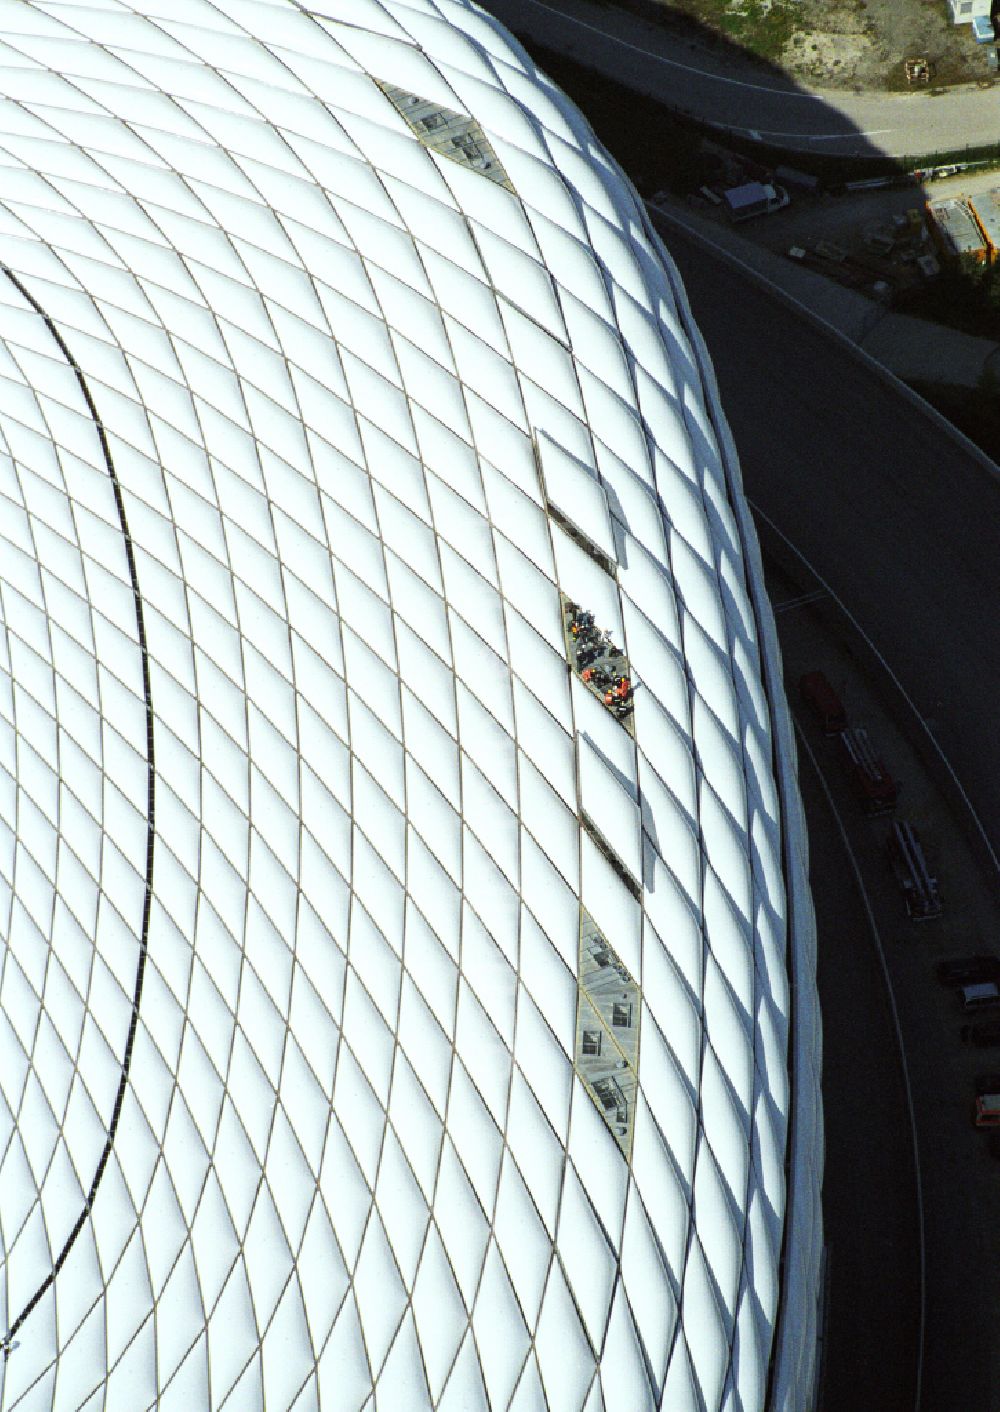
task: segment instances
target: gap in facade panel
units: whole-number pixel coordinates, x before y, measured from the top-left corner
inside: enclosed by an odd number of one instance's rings
[[[513,192],[513,185],[484,131],[474,119],[393,85],[377,81],[378,85],[422,144],[439,155],[467,167]]]
[[[634,738],[633,708],[634,688],[628,658],[608,632],[597,626],[592,612],[560,593],[565,646],[567,658],[573,671],[588,689]]]
[[[576,1070],[627,1161],[631,1158],[638,1079],[640,988],[587,910],[581,907],[578,967],[578,1000],[575,1057]]]

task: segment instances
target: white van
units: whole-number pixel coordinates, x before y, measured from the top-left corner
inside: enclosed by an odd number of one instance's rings
[[[749,182],[737,187],[726,189],[722,194],[727,213],[733,222],[739,222],[761,214],[772,213],[790,204],[790,196],[785,188],[775,183]]]

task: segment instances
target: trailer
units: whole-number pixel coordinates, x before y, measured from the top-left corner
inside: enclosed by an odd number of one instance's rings
[[[914,923],[939,917],[942,909],[937,880],[930,870],[919,835],[913,825],[904,821],[894,821],[887,843],[890,865],[902,891],[908,916]]]
[[[853,787],[867,814],[873,816],[893,812],[898,796],[898,786],[873,748],[868,732],[863,727],[849,727],[840,733],[840,740],[843,756],[847,765]]]
[[[978,17],[990,18],[992,7],[992,0],[948,0],[952,22],[957,25],[966,23],[971,24]]]
[[[786,186],[790,186],[811,194],[815,194],[819,191],[821,183],[818,177],[789,166],[779,165],[774,170],[774,176]]]

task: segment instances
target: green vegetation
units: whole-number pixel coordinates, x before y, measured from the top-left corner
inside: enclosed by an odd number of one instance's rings
[[[796,5],[788,0],[674,0],[679,9],[708,28],[722,34],[745,50],[765,59],[774,60],[779,59],[797,26],[798,17]]]
[[[970,257],[965,257],[956,264],[945,265],[938,277],[910,290],[900,293],[892,305],[899,312],[909,314],[979,336],[996,340],[1000,339],[1000,264],[988,265],[980,264]]]
[[[801,6],[798,0],[598,0],[609,8],[629,10],[647,20],[706,45],[733,43],[742,52],[766,61],[778,61],[794,32],[801,27]]]

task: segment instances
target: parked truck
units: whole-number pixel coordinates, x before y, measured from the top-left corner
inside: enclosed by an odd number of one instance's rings
[[[912,921],[918,922],[935,918],[941,914],[942,906],[937,879],[931,871],[919,835],[911,823],[897,820],[893,823],[887,843],[890,864],[902,891],[907,913]]]
[[[892,812],[897,802],[898,786],[874,748],[867,731],[861,727],[849,727],[840,733],[841,748],[854,791],[868,815],[877,815]]]
[[[766,184],[755,181],[722,191],[722,197],[730,221],[737,222],[776,211],[788,205],[791,199],[785,187],[772,183]]]

